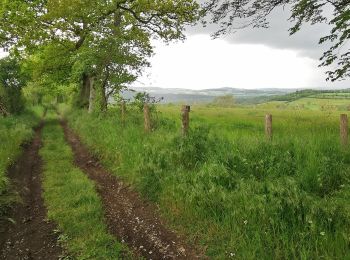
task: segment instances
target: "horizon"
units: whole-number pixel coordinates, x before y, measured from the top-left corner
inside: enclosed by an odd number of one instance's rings
[[[273,87],[263,87],[253,88],[233,87],[224,87],[205,88],[199,89],[200,88],[179,87],[168,87],[148,86],[131,86],[128,88],[135,89],[153,89],[174,90],[187,90],[196,91],[215,90],[226,89],[247,90],[291,90],[295,91],[306,90],[343,90],[350,89],[350,86],[346,87],[347,86],[341,87],[314,87],[294,88]]]

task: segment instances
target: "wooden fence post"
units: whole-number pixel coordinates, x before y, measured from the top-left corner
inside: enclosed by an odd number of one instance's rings
[[[126,106],[125,101],[122,101],[121,104],[121,118],[123,126],[125,124],[126,112]]]
[[[189,118],[190,106],[188,105],[183,105],[182,108],[182,135],[185,136],[188,134],[189,126]]]
[[[273,134],[272,129],[272,116],[271,114],[267,114],[265,117],[265,132],[267,139],[271,141],[272,139]]]
[[[144,129],[146,133],[147,131],[147,133],[151,131],[151,124],[150,111],[149,107],[147,103],[145,103],[144,106]]]
[[[340,117],[340,134],[341,142],[342,146],[346,147],[348,144],[348,116],[345,114],[341,114]]]

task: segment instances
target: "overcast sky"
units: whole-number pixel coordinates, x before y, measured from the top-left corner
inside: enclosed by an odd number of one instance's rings
[[[187,29],[187,41],[167,45],[160,42],[154,42],[156,55],[151,59],[152,68],[147,69],[145,73],[134,86],[150,87],[183,88],[199,89],[227,87],[242,88],[306,88],[327,87],[346,88],[350,87],[349,80],[334,83],[326,82],[325,68],[318,68],[319,60],[322,55],[323,51],[327,49],[327,45],[318,45],[319,38],[328,34],[329,28],[326,24],[311,26],[306,25],[300,32],[293,36],[289,36],[288,29],[293,25],[287,20],[290,14],[288,10],[280,8],[274,11],[269,19],[271,25],[269,29],[245,29],[219,39],[212,40],[210,36],[217,28],[214,24],[205,28],[199,25]]]

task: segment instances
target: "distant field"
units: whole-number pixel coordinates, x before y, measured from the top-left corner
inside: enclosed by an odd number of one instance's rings
[[[287,101],[273,101],[260,104],[257,105],[258,108],[266,108],[268,109],[273,108],[278,109],[301,110],[310,110],[333,111],[350,111],[350,99],[342,98],[318,98],[308,97],[306,98],[301,98],[291,102]]]
[[[192,106],[190,115],[191,119],[191,124],[193,127],[200,126],[209,126],[216,134],[222,134],[244,138],[244,136],[251,135],[261,138],[264,134],[264,121],[265,115],[269,113],[273,115],[274,134],[276,138],[295,137],[308,135],[316,131],[320,135],[324,133],[330,135],[338,135],[339,117],[340,113],[350,114],[350,111],[345,111],[331,110],[321,111],[321,106],[325,104],[321,100],[307,99],[303,99],[289,103],[276,101],[259,105],[242,107],[226,108],[199,106]],[[164,117],[175,120],[180,128],[180,113],[181,107],[174,105],[162,105],[157,107]],[[335,106],[338,104],[345,105],[345,101],[336,100],[333,104]],[[310,109],[306,108],[307,103],[310,107]],[[315,103],[308,103],[313,101]]]

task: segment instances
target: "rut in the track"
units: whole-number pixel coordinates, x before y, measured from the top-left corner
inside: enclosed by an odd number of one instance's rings
[[[93,180],[96,184],[98,193],[101,197],[104,209],[109,232],[117,237],[120,241],[124,242],[133,250],[135,254],[148,259],[204,259],[203,255],[199,254],[197,250],[185,243],[183,238],[177,235],[166,227],[157,210],[153,205],[142,200],[138,194],[130,189],[120,180],[107,171],[100,165],[98,160],[91,155],[88,150],[80,141],[77,135],[67,126],[66,122],[62,122],[67,142],[70,144],[74,153],[75,164]]]
[[[18,192],[23,202],[16,205],[9,213],[9,217],[14,220],[14,223],[2,220],[0,223],[0,259],[4,259],[8,260],[15,259],[58,259],[63,253],[63,249],[58,245],[57,241],[56,226],[46,218],[47,211],[42,198],[41,176],[42,170],[42,162],[39,155],[39,151],[41,144],[41,131],[43,125],[36,129],[35,136],[32,142],[26,146],[24,152],[15,165],[9,168],[8,175],[12,182],[14,187]]]

